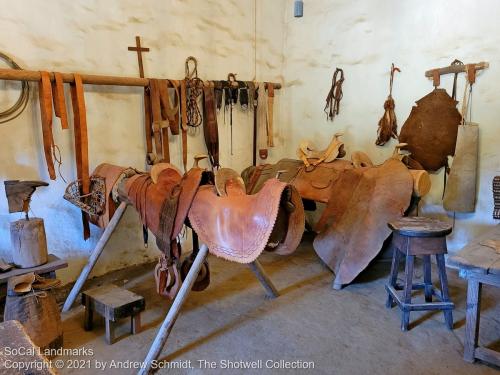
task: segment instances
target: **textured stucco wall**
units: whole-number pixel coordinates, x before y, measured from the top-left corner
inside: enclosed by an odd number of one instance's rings
[[[254,78],[254,0],[203,1],[199,0],[137,1],[124,0],[116,1],[13,1],[0,0],[0,50],[8,53],[27,69],[132,76],[138,75],[137,56],[126,47],[135,44],[135,35],[141,35],[143,44],[152,50],[144,55],[146,76],[175,79],[184,77],[184,61],[187,56],[197,56],[199,63],[198,71],[201,79],[224,79],[229,72],[238,73],[238,78],[248,80]],[[89,149],[91,170],[102,161],[144,169],[145,148],[143,130],[142,88],[100,87],[85,85],[89,135]],[[62,199],[66,184],[59,179],[35,194],[32,206],[33,214],[44,218],[50,252],[68,259],[71,266],[58,274],[66,281],[74,280],[102,232],[93,226],[91,239],[85,242],[81,235],[80,215],[77,209]],[[33,92],[27,109],[17,120],[0,126],[0,179],[39,179],[49,181],[43,156],[36,84],[32,86]],[[283,1],[269,1],[257,0],[257,79],[281,81],[283,36]],[[114,269],[152,259],[158,254],[150,235],[150,249],[143,249],[141,228],[136,213],[130,208],[107,246],[93,273],[98,275]],[[240,170],[251,164],[252,115],[236,109],[234,124],[234,153],[230,156],[229,139],[229,120],[219,116],[221,164]],[[55,141],[62,151],[62,174],[68,181],[75,180],[73,137],[72,130],[62,132],[56,119],[54,129]],[[0,189],[0,257],[10,258],[9,222],[22,216],[8,213],[2,182]],[[4,109],[14,100],[20,83],[0,81],[0,108]],[[279,92],[276,109],[277,147],[270,156],[276,158],[283,150],[284,125],[280,123]],[[205,151],[202,131],[189,136],[189,165],[193,154]],[[181,167],[179,137],[170,137],[172,161]],[[67,108],[71,110],[67,86]]]
[[[395,0],[373,1],[316,0],[305,2],[303,19],[293,19],[291,0],[285,8],[285,58],[284,73],[285,85],[283,106],[289,109],[282,120],[291,124],[290,144],[297,144],[303,138],[309,138],[319,146],[326,145],[333,132],[343,131],[349,157],[353,150],[365,150],[378,164],[391,155],[396,140],[381,148],[375,145],[377,124],[383,113],[383,104],[388,94],[389,67],[393,61],[403,72],[396,75],[393,94],[395,102],[399,128],[403,125],[415,101],[432,90],[432,83],[423,76],[425,70],[450,64],[456,57],[465,62],[490,61],[491,68],[480,74],[474,89],[472,108],[472,120],[480,124],[480,154],[477,210],[474,214],[457,214],[455,229],[449,241],[450,251],[456,251],[472,237],[495,224],[492,215],[491,181],[493,176],[500,173],[499,129],[497,125],[500,109],[496,103],[500,70],[500,54],[497,50],[499,39],[497,15],[500,11],[500,3],[493,1],[399,1]],[[344,68],[346,78],[344,83],[340,114],[332,123],[326,121],[323,109],[335,67]],[[454,217],[443,210],[441,202],[443,170],[431,176],[434,187],[421,207],[421,213],[452,221]],[[442,76],[442,87],[451,91],[453,76]],[[463,96],[464,75],[459,80],[457,99]]]

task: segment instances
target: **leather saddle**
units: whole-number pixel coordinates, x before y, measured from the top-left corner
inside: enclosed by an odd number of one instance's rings
[[[155,236],[157,245],[162,252],[155,270],[155,276],[158,294],[174,298],[182,283],[180,272],[181,247],[177,237],[180,233],[185,222],[189,210],[200,185],[211,182],[212,174],[200,168],[192,168],[184,175],[174,166],[168,163],[160,163],[153,166],[151,173],[138,173],[127,179],[124,187],[128,200],[136,209],[140,215],[144,227],[150,229]],[[209,277],[208,263],[205,263],[200,273]],[[187,274],[188,270],[184,269],[182,274]],[[197,280],[203,284],[206,280]],[[196,287],[192,289],[202,290]]]
[[[332,140],[327,148],[323,150],[317,150],[311,141],[304,140],[300,142],[299,147],[297,150],[297,155],[304,163],[307,168],[311,166],[316,166],[321,163],[329,163],[334,161],[335,159],[344,157],[346,153],[344,148],[344,144],[339,138],[344,134],[340,133],[336,133],[333,137]]]
[[[312,168],[307,168],[303,161],[291,159],[283,159],[275,164],[266,164],[255,167],[249,167],[242,172],[242,176],[247,184],[247,193],[252,194],[259,192],[263,187],[266,181],[271,178],[277,178],[281,181],[291,184],[298,192],[303,199],[326,203],[330,197],[330,191],[334,183],[339,177],[344,170],[352,169],[353,165],[350,161],[337,159],[327,163],[318,163]],[[315,159],[311,159],[312,163],[315,163]]]
[[[211,253],[224,259],[241,263],[249,263],[255,260],[265,249],[282,255],[292,253],[298,246],[304,231],[305,219],[303,206],[298,192],[290,185],[273,178],[265,182],[262,188],[257,194],[249,195],[242,180],[236,172],[226,169],[221,169],[215,175],[215,186],[208,185],[200,186],[188,214],[190,223],[202,242],[207,245]]]

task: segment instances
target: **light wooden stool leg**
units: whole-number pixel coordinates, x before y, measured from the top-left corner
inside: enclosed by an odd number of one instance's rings
[[[115,322],[105,317],[106,340],[109,345],[110,345],[114,343],[115,339]]]
[[[467,299],[466,310],[466,324],[465,329],[464,352],[464,360],[468,362],[474,362],[475,358],[475,350],[478,345],[478,341],[480,320],[480,309],[481,299],[482,283],[474,279],[468,279]]]
[[[437,254],[436,257],[439,273],[440,282],[441,284],[442,302],[450,302],[447,278],[444,254]],[[446,309],[448,310],[443,310],[445,321],[449,329],[452,330],[453,328],[453,319],[452,310]]]
[[[406,305],[411,303],[411,296],[413,287],[412,280],[413,276],[414,260],[415,256],[411,255],[406,255],[405,278],[404,292],[403,301]],[[410,311],[403,307],[402,318],[402,323],[401,327],[402,331],[407,331],[408,329],[410,317]]]
[[[425,295],[425,302],[432,302],[432,289],[433,289],[431,273],[431,262],[430,255],[424,255],[423,258],[424,264],[423,262],[424,273]]]

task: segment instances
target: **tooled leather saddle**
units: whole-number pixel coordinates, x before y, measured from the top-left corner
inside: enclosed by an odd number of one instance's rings
[[[248,195],[243,181],[236,172],[226,169],[220,169],[215,176],[215,186],[211,185],[201,186],[193,200],[188,216],[191,225],[198,235],[201,241],[207,245],[211,253],[224,259],[241,263],[249,263],[255,260],[264,250],[273,251],[281,255],[291,254],[298,246],[304,231],[305,221],[304,211],[301,199],[295,188],[274,178],[267,180],[261,190],[256,194]]]

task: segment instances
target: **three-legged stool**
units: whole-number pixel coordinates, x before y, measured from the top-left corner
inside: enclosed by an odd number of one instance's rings
[[[453,329],[453,321],[452,312],[454,305],[449,298],[448,287],[444,256],[447,252],[446,236],[452,232],[452,228],[450,224],[424,217],[404,217],[388,224],[393,231],[392,245],[393,249],[393,255],[391,271],[388,284],[385,285],[388,295],[386,305],[389,309],[395,301],[402,311],[402,320],[401,329],[407,332],[411,311],[439,310],[443,311],[446,323],[449,329]],[[412,283],[415,256],[423,257],[424,273],[424,283]],[[433,286],[431,276],[431,255],[436,255],[441,291]],[[402,256],[406,257],[404,286],[398,285],[397,280],[399,263]],[[424,289],[425,303],[412,303],[411,296],[412,290]],[[433,303],[433,295],[439,301]],[[402,289],[402,293],[397,292]]]

